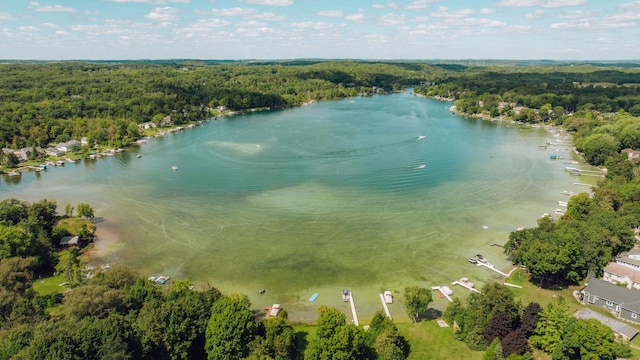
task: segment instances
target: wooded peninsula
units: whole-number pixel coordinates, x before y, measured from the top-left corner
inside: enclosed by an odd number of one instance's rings
[[[592,277],[601,277],[607,264],[636,247],[640,229],[640,65],[632,63],[591,63],[476,61],[375,62],[365,61],[293,61],[253,62],[176,60],[162,61],[0,63],[0,140],[3,149],[0,160],[3,171],[53,156],[44,151],[60,143],[84,139],[74,153],[81,157],[96,149],[125,147],[159,129],[176,127],[235,112],[292,107],[310,102],[387,93],[412,88],[415,94],[449,100],[462,115],[519,124],[541,124],[564,128],[572,133],[575,147],[586,163],[606,169],[606,176],[588,193],[572,194],[561,218],[542,217],[536,227],[513,231],[504,247],[506,256],[522,269],[513,275],[525,278],[521,284],[536,296],[491,282],[462,301],[456,298],[441,316],[452,328],[424,327],[433,322],[430,289],[408,287],[402,301],[415,324],[396,324],[381,313],[375,315],[368,331],[346,322],[346,317],[334,308],[320,307],[317,326],[290,323],[285,310],[269,318],[252,309],[246,295],[222,294],[214,288],[194,288],[188,280],[173,280],[164,287],[118,264],[102,269],[87,269],[81,254],[91,246],[94,212],[89,204],[68,205],[60,215],[55,201],[45,200],[31,204],[13,198],[0,201],[0,359],[415,359],[436,356],[424,348],[441,346],[450,349],[463,342],[465,350],[453,356],[482,359],[559,359],[639,357],[632,340],[623,338],[599,321],[574,318],[572,311],[585,307],[570,295]],[[70,247],[60,240],[76,236],[81,245]],[[607,316],[612,315],[601,307],[589,306]],[[628,291],[640,300],[637,288]]]

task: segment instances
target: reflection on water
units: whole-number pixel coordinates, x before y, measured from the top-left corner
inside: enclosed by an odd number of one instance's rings
[[[537,149],[548,137],[543,130],[503,125],[459,117],[448,112],[447,104],[405,94],[399,94],[320,103],[294,109],[237,116],[152,140],[130,152],[51,169],[39,177],[26,173],[19,179],[5,178],[0,190],[2,198],[15,196],[33,201],[43,198],[56,198],[62,209],[66,203],[89,202],[104,221],[98,225],[104,239],[97,247],[104,257],[95,261],[124,263],[137,269],[144,276],[161,274],[219,287],[224,293],[241,292],[249,295],[256,307],[281,302],[293,320],[315,319],[317,306],[324,304],[343,308],[339,292],[346,287],[352,291],[364,320],[380,308],[378,293],[388,289],[399,295],[406,285],[435,286],[466,276],[479,285],[495,277],[490,271],[469,265],[465,259],[480,252],[503,270],[510,268],[500,249],[489,244],[506,242],[509,232],[520,226],[532,226],[541,213],[553,211],[563,190],[578,191],[559,162],[548,161],[548,153]],[[316,291],[321,295],[313,304],[306,300]],[[390,310],[401,318],[404,312],[399,305]],[[446,305],[436,298],[435,307]]]

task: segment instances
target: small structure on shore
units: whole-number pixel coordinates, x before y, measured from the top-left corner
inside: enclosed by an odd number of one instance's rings
[[[278,315],[280,313],[281,309],[281,305],[279,304],[273,304],[268,314],[269,317],[273,317]]]

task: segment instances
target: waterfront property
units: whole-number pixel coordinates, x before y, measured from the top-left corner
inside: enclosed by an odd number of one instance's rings
[[[501,248],[489,245],[504,242],[515,226],[535,227],[535,218],[564,191],[581,191],[559,163],[548,160],[548,153],[533,150],[549,136],[546,129],[463,118],[449,112],[447,104],[406,93],[318,103],[311,106],[223,118],[208,125],[147,140],[142,159],[135,158],[139,148],[129,153],[107,152],[95,160],[49,167],[46,176],[37,177],[35,172],[24,172],[21,177],[7,178],[0,187],[0,195],[31,200],[55,197],[60,207],[82,200],[94,205],[100,219],[95,257],[91,265],[120,262],[144,274],[163,274],[176,278],[187,278],[198,284],[211,284],[225,293],[246,293],[252,303],[281,304],[294,321],[314,322],[318,305],[344,306],[340,294],[342,288],[358,289],[358,314],[367,317],[380,310],[379,293],[420,283],[445,284],[468,275],[478,285],[495,278],[498,273],[461,266],[471,254],[482,253],[500,270],[509,267]],[[402,311],[392,315],[399,321],[409,320]],[[313,293],[331,295],[307,301]],[[427,164],[422,172],[414,169],[419,164]],[[258,288],[268,288],[267,294],[259,294]],[[567,158],[571,153],[555,152]]]
[[[617,286],[600,279],[594,278],[590,278],[586,287],[582,290],[583,296],[583,303],[603,308],[607,310],[617,317],[629,321],[640,324],[640,292],[634,289],[629,290],[623,287]]]

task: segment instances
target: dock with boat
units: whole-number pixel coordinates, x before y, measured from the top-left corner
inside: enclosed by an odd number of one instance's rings
[[[439,291],[439,295],[440,294],[450,302],[453,302],[453,300],[450,296],[454,293],[453,292],[448,286],[444,285],[445,286],[434,286],[430,289]]]
[[[482,293],[480,291],[474,288],[474,284],[470,282],[469,282],[467,278],[463,277],[456,281],[452,282],[452,285],[459,285],[473,292],[480,293]]]
[[[343,290],[342,294],[342,298],[344,302],[348,301],[350,304],[351,312],[352,310],[353,321],[356,326],[359,326],[359,322],[356,310],[355,305],[354,299],[352,293],[348,290]]]
[[[382,305],[386,315],[389,319],[392,319],[388,306],[388,304],[389,304],[393,303],[393,299],[390,291],[385,291],[384,294],[379,294]]]
[[[507,274],[495,268],[495,266],[484,258],[481,254],[477,254],[477,255],[468,259],[469,262],[478,266],[483,266],[488,268],[498,273],[503,276],[507,277]]]

